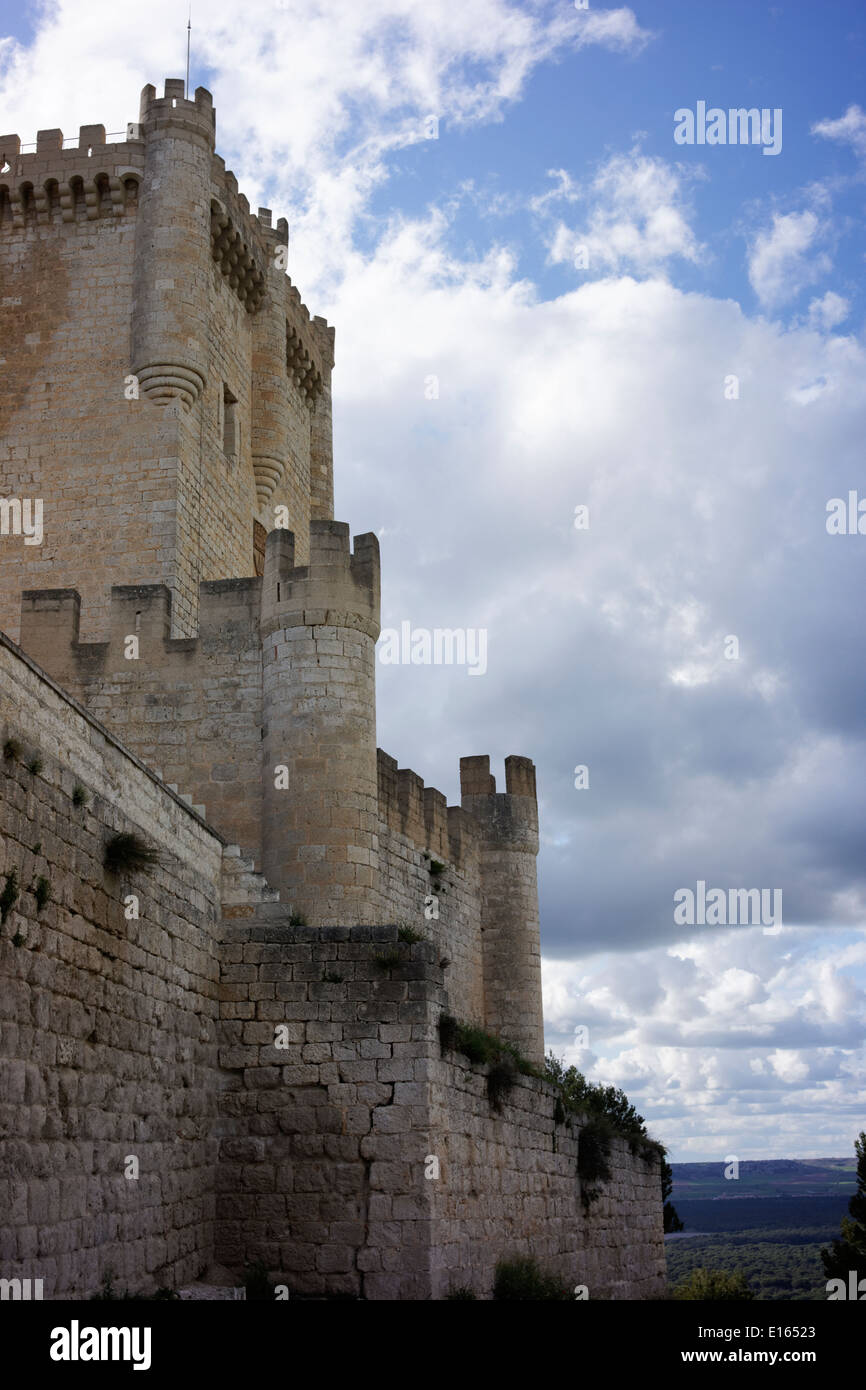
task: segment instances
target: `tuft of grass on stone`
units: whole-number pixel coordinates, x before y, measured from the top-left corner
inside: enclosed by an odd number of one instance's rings
[[[445,1301],[464,1301],[477,1300],[477,1295],[469,1286],[459,1286],[450,1290],[444,1297]]]
[[[13,737],[11,737],[5,741],[3,748],[3,757],[7,760],[16,760],[20,758],[23,750],[19,741]]]
[[[513,1057],[506,1052],[498,1059],[491,1064],[487,1075],[486,1084],[488,1098],[493,1109],[497,1111],[501,1110],[503,1101],[514,1084],[517,1073],[517,1068]]]
[[[72,802],[77,808],[88,804],[89,796],[85,788],[76,783],[72,793]]]
[[[306,917],[303,913],[292,911],[288,918],[288,925],[295,927],[305,927],[309,925]]]
[[[539,1070],[521,1054],[517,1047],[476,1025],[463,1023],[449,1015],[441,1014],[439,1021],[440,1046],[443,1054],[449,1051],[460,1052],[472,1065],[488,1065],[487,1089],[488,1099],[495,1110],[500,1110],[505,1096],[513,1085],[518,1074],[540,1076]]]
[[[449,1014],[443,1013],[439,1016],[438,1027],[441,1049],[442,1053],[455,1050],[459,1031],[459,1025],[458,1020]]]
[[[134,872],[139,871],[158,863],[160,857],[157,851],[149,845],[145,839],[133,832],[122,832],[111,837],[105,846],[104,867],[109,873]]]
[[[43,769],[43,760],[39,755],[35,755],[30,761],[28,765],[28,769],[33,776],[39,776]]]
[[[44,907],[49,900],[51,895],[50,884],[48,879],[43,876],[37,878],[32,890],[37,906],[37,912],[41,912]]]
[[[403,925],[398,928],[398,939],[401,943],[411,945],[425,940],[424,934],[416,930],[409,925]]]
[[[429,870],[431,877],[439,878],[444,873],[446,866],[444,863],[435,859],[431,859]]]
[[[322,976],[322,982],[327,983],[340,983],[344,982],[344,977],[337,973],[326,970],[324,970]]]
[[[7,876],[3,890],[0,896],[0,923],[5,923],[6,919],[19,896],[18,873],[14,866]]]
[[[402,957],[397,949],[393,949],[382,953],[374,954],[373,960],[377,968],[385,972],[397,967],[402,963]]]

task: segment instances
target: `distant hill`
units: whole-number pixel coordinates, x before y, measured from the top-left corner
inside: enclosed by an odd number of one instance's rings
[[[856,1183],[856,1163],[853,1154],[845,1158],[826,1158],[803,1160],[778,1159],[740,1162],[738,1179],[725,1179],[725,1163],[676,1163],[672,1165],[676,1192],[689,1197],[791,1196],[810,1194],[828,1196],[838,1193],[851,1194]]]
[[[856,1164],[853,1156],[844,1158],[745,1161],[740,1164],[738,1178],[726,1179],[724,1163],[673,1163],[673,1191],[671,1199],[687,1229],[710,1232],[778,1228],[826,1229],[828,1235],[835,1234],[856,1186]]]
[[[672,1163],[673,1183],[672,1201],[686,1228],[682,1234],[665,1239],[669,1282],[674,1285],[699,1266],[743,1272],[757,1298],[791,1300],[826,1299],[826,1282],[820,1260],[820,1247],[839,1234],[840,1223],[856,1187],[856,1166],[854,1156],[843,1158],[749,1161],[741,1162],[737,1179],[725,1179],[723,1163]]]

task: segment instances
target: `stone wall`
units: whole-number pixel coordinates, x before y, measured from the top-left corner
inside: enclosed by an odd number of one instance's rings
[[[490,1297],[497,1261],[530,1255],[569,1287],[583,1286],[589,1299],[646,1299],[664,1292],[665,1266],[659,1162],[632,1154],[624,1140],[613,1140],[609,1162],[610,1180],[592,1185],[599,1194],[585,1210],[577,1168],[581,1123],[554,1120],[555,1096],[552,1086],[531,1076],[518,1075],[497,1113],[487,1096],[486,1067],[470,1067],[459,1054],[449,1053],[435,1069],[430,1130],[431,1151],[440,1156],[441,1181],[434,1185],[434,1298],[454,1288],[470,1286],[478,1297]]]
[[[217,932],[222,841],[195,813],[0,635],[0,744],[14,740],[21,747],[0,761],[0,893],[15,871],[20,891],[0,929],[0,1267],[4,1276],[44,1278],[46,1297],[87,1297],[109,1269],[134,1288],[184,1284],[211,1259],[217,1150],[215,1123],[218,1089],[215,1036],[219,969]],[[118,831],[136,831],[161,852],[160,865],[136,874],[111,876],[102,865],[106,840]],[[34,891],[43,878],[51,895],[40,909]],[[130,894],[139,897],[139,918],[127,918]],[[127,1177],[130,1155],[138,1160],[139,1177]],[[72,800],[76,787],[85,791],[86,805]]]
[[[378,749],[379,799],[379,870],[383,896],[393,919],[425,934],[437,946],[440,959],[448,959],[447,980],[451,1006],[462,1019],[483,1024],[485,1015],[482,949],[478,835],[471,817],[459,807],[447,807],[443,793],[425,786],[418,773],[399,768],[396,760]],[[441,873],[431,872],[434,864],[445,865]]]
[[[112,592],[109,613],[109,637],[105,643],[78,643],[80,600],[75,591],[33,591],[22,602],[22,642],[29,654],[149,766],[191,799],[223,835],[260,861],[262,800],[261,769],[261,645],[259,633],[260,578],[208,582],[201,586],[198,638],[170,639],[171,594],[165,586],[117,587]],[[129,659],[128,637],[137,637],[138,656]]]
[[[473,1067],[458,1054],[441,1055],[437,1019],[451,1005],[436,943],[399,944],[397,927],[287,929],[274,906],[227,927],[220,1027],[220,1065],[232,1078],[222,1097],[222,1142],[216,1237],[217,1260],[233,1268],[258,1259],[295,1294],[394,1299],[442,1298],[453,1288],[471,1286],[479,1298],[490,1298],[496,1260],[529,1253],[570,1287],[585,1285],[590,1298],[641,1298],[659,1294],[665,1284],[659,1167],[615,1144],[609,1180],[585,1213],[576,1169],[581,1126],[554,1122],[554,1088],[538,1078],[519,1076],[497,1112],[487,1097],[486,1067]]]

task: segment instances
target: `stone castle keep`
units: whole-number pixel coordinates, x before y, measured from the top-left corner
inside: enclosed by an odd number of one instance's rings
[[[562,1120],[551,1085],[521,1072],[494,1104],[484,1068],[440,1042],[443,1013],[510,1041],[537,1067],[544,1057],[536,870],[538,823],[533,762],[511,755],[498,793],[487,756],[462,758],[460,807],[376,747],[375,668],[380,606],[379,542],[333,519],[331,394],[335,331],[305,308],[286,271],[288,226],[263,208],[255,216],[216,151],[211,94],[167,79],[162,98],[148,85],[126,140],[107,144],[104,126],[82,126],[77,146],[48,129],[24,152],[18,136],[0,136],[0,405],[0,911],[0,1277],[43,1278],[47,1298],[88,1297],[109,1269],[133,1290],[187,1284],[215,1261],[236,1274],[257,1260],[295,1293],[427,1300],[464,1285],[489,1298],[496,1260],[525,1253],[596,1298],[638,1298],[662,1292],[664,1271],[659,1166],[616,1143],[610,1180],[587,1207],[577,1170],[581,1125]],[[155,863],[108,868],[105,849],[117,834],[132,834],[159,856]],[[14,523],[40,500],[43,520],[39,541]]]

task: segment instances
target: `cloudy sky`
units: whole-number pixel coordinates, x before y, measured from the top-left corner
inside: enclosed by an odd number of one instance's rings
[[[488,670],[382,665],[379,680],[379,743],[456,802],[459,756],[488,751],[502,788],[504,755],[529,754],[538,766],[543,845],[539,861],[548,1045],[598,1080],[623,1086],[677,1161],[848,1154],[864,1121],[866,994],[866,656],[862,593],[866,536],[827,534],[827,502],[865,491],[864,217],[866,12],[857,0],[781,3],[639,0],[630,8],[577,7],[565,0],[252,0],[193,0],[192,80],[214,91],[218,147],[250,199],[290,218],[290,272],[309,307],[337,325],[335,404],[338,518],[382,538],[384,624],[488,630]],[[0,3],[0,127],[32,141],[38,128],[100,122],[117,132],[136,116],[141,85],[184,73],[186,4],[85,0],[19,7]],[[697,886],[781,890],[782,930],[674,923],[674,893]],[[766,108],[778,153],[753,144],[677,144],[675,111]]]

